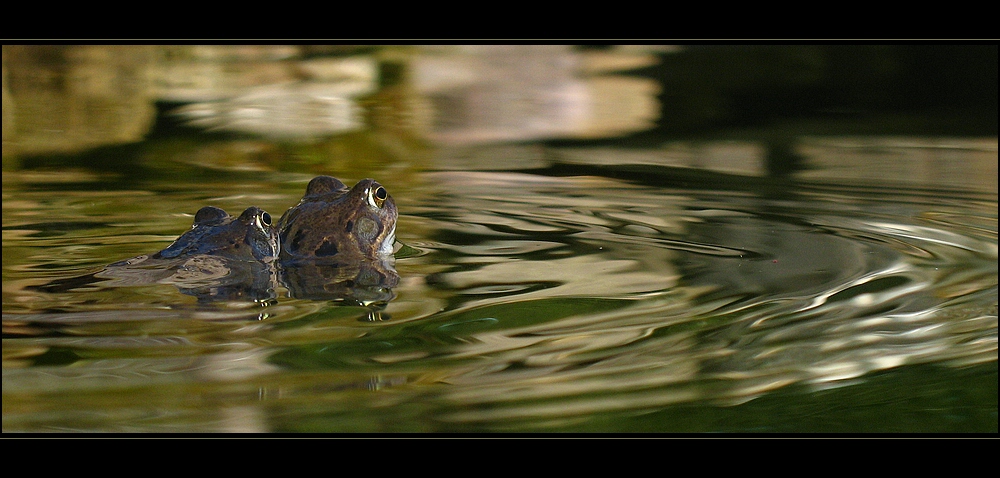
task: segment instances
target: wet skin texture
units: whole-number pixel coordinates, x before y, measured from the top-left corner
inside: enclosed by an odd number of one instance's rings
[[[350,189],[338,179],[328,176],[319,176],[311,180],[300,203],[287,211],[277,225],[280,244],[280,257],[283,264],[294,264],[304,262],[323,262],[327,260],[346,261],[391,257],[395,236],[395,230],[398,213],[395,203],[384,187],[372,179],[364,179]]]
[[[271,262],[278,256],[278,246],[276,229],[272,227],[270,214],[256,207],[249,207],[238,217],[233,217],[220,208],[207,206],[200,209],[196,214],[192,229],[182,235],[173,243],[165,249],[153,255],[153,259],[166,259],[199,254],[216,256],[236,260]]]

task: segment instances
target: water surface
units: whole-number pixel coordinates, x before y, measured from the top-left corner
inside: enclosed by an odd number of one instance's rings
[[[404,176],[390,169],[370,171],[389,189],[399,207],[396,298],[378,307],[292,297],[280,286],[271,300],[204,302],[168,282],[125,286],[104,281],[51,293],[36,286],[93,273],[111,262],[160,250],[188,227],[197,208],[210,203],[235,213],[252,204],[278,215],[297,201],[310,173],[262,175],[224,169],[208,179],[185,182],[147,178],[123,190],[97,173],[75,170],[5,172],[3,194],[4,431],[203,432],[228,431],[396,432],[617,431],[669,432],[708,431],[988,432],[996,430],[997,288],[997,207],[995,187],[932,188],[899,180],[877,186],[857,180],[793,179],[708,172],[654,164],[619,165],[616,151],[594,150],[582,161],[578,151],[555,149],[549,166],[507,171],[430,169]]]

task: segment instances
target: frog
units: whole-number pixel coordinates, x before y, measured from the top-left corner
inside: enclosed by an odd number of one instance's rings
[[[370,178],[361,180],[354,186],[349,188],[340,180],[331,176],[317,176],[308,183],[305,194],[298,204],[286,211],[280,219],[277,226],[280,246],[280,257],[283,264],[358,261],[369,259],[385,259],[391,256],[395,242],[395,234],[398,211],[393,199],[382,185]]]
[[[166,248],[152,255],[153,259],[166,259],[197,254],[215,256],[231,260],[258,261],[267,263],[276,259],[279,253],[279,245],[270,214],[255,206],[248,207],[239,217],[234,218],[223,209],[213,206],[204,206],[196,212],[191,230],[187,231]]]
[[[133,286],[157,283],[175,285],[182,293],[198,297],[199,301],[234,300],[252,299],[257,300],[273,298],[276,273],[273,263],[279,254],[277,234],[270,214],[256,206],[247,207],[239,217],[230,216],[224,209],[206,205],[196,212],[191,229],[181,235],[167,247],[155,253],[142,255],[110,264],[97,272],[78,277],[57,280],[33,289],[48,292],[64,292],[100,282],[103,287]]]
[[[277,225],[280,248],[281,281],[292,297],[316,300],[330,300],[361,305],[385,304],[396,296],[391,289],[399,283],[399,277],[394,268],[393,252],[398,211],[393,199],[381,184],[370,178],[361,180],[351,188],[333,176],[317,176],[309,182],[302,200],[283,214]]]

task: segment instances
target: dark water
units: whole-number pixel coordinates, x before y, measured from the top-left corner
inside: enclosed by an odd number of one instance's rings
[[[807,167],[788,177],[765,173],[766,141],[666,142],[655,148],[560,146],[529,141],[507,146],[475,145],[427,150],[391,143],[411,153],[386,161],[386,139],[362,136],[338,140],[330,150],[313,144],[283,150],[254,140],[201,139],[196,144],[154,140],[131,146],[32,161],[3,174],[3,432],[869,432],[997,432],[997,139],[871,136],[793,137],[792,146]],[[190,227],[195,210],[211,204],[236,214],[253,204],[277,217],[298,200],[314,174],[333,174],[348,183],[374,176],[389,190],[399,209],[396,296],[382,307],[296,297],[280,284],[270,300],[201,301],[170,280],[142,283],[100,281],[60,289],[42,286],[94,274],[110,263],[160,250]],[[350,164],[313,160],[338,148],[358,159]],[[122,154],[133,160],[127,171],[92,166],[115,163]],[[274,168],[271,156],[297,162],[295,167]],[[233,150],[256,161],[229,164]]]

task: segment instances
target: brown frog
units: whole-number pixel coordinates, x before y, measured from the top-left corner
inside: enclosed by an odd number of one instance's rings
[[[394,201],[383,186],[371,179],[364,179],[350,189],[338,179],[328,176],[320,176],[311,180],[300,203],[287,211],[278,222],[280,248],[281,280],[292,297],[316,300],[334,300],[365,305],[384,304],[395,298],[392,288],[398,284],[399,277],[393,267],[394,259],[392,255],[398,214]]]
[[[328,176],[318,176],[309,182],[304,196],[299,204],[289,209],[281,218],[277,226],[280,244],[280,256],[283,264],[304,262],[321,262],[334,258],[338,262],[356,260],[385,258],[392,255],[395,238],[395,230],[398,213],[395,203],[384,187],[372,179],[364,179],[350,189],[338,179]]]

